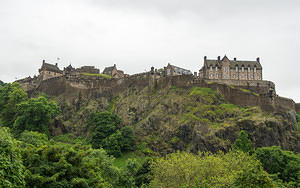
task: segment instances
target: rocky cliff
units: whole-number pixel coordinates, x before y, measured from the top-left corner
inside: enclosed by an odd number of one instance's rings
[[[97,110],[108,110],[119,115],[122,120],[122,125],[133,125],[139,143],[145,143],[153,152],[162,154],[172,152],[176,150],[186,150],[194,152],[201,151],[210,151],[214,152],[220,150],[227,151],[238,135],[240,130],[246,130],[250,138],[256,147],[278,145],[285,149],[300,152],[300,138],[293,101],[276,97],[271,99],[266,92],[266,89],[254,87],[236,87],[218,83],[210,83],[204,80],[195,80],[191,77],[173,77],[157,79],[150,75],[145,74],[136,78],[131,78],[120,80],[109,80],[103,79],[90,81],[84,80],[68,80],[64,78],[58,78],[42,82],[37,89],[30,94],[35,95],[44,93],[55,99],[63,112],[50,127],[52,134],[57,135],[67,133],[77,136],[81,135],[90,136],[86,122],[90,113]]]

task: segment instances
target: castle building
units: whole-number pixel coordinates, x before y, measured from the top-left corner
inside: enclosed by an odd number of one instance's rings
[[[83,66],[81,67],[76,69],[77,72],[80,73],[86,73],[95,74],[99,74],[100,72],[101,71],[93,66]]]
[[[168,76],[183,75],[191,75],[192,73],[191,71],[186,69],[182,68],[172,65],[169,62],[168,65],[165,67],[164,68],[165,74]]]
[[[103,74],[109,75],[113,77],[114,78],[122,78],[126,75],[124,75],[124,71],[120,70],[117,70],[116,64],[113,65],[115,66],[107,67],[105,68],[103,72]]]
[[[63,75],[63,71],[61,71],[58,67],[57,63],[54,65],[46,63],[44,59],[41,67],[39,70],[40,76],[42,80],[46,80],[51,78],[58,77]]]
[[[235,57],[233,60],[229,60],[226,55],[221,59],[219,55],[217,59],[208,59],[205,55],[204,60],[204,64],[202,68],[201,68],[199,72],[199,76],[200,78],[209,79],[215,79],[219,80],[223,79],[238,80],[262,80],[262,67],[260,63],[260,59],[258,58],[257,57],[256,61],[251,61],[237,60]]]

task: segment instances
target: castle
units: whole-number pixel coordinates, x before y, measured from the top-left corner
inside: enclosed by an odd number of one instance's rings
[[[73,92],[77,90],[92,91],[102,91],[101,95],[105,93],[110,96],[129,87],[137,87],[141,88],[149,86],[149,88],[163,88],[172,86],[181,87],[191,87],[195,86],[212,88],[222,92],[226,99],[234,104],[244,106],[251,105],[261,106],[267,108],[278,105],[284,108],[300,111],[300,104],[296,104],[293,100],[278,96],[275,90],[275,85],[272,81],[263,80],[262,69],[259,58],[254,61],[242,61],[235,58],[231,61],[225,55],[221,60],[220,56],[216,59],[208,59],[205,55],[203,65],[198,74],[195,71],[194,74],[189,70],[169,64],[165,68],[155,69],[152,66],[150,71],[132,75],[124,74],[124,71],[118,70],[115,64],[110,67],[106,67],[100,75],[100,70],[92,66],[84,66],[79,68],[75,68],[70,65],[61,70],[56,63],[55,65],[46,63],[44,59],[42,65],[39,71],[39,75],[32,78],[28,77],[17,81],[21,86],[29,95],[40,92],[55,96],[68,90]]]
[[[219,55],[218,58],[214,60],[210,59],[208,59],[205,55],[204,60],[204,64],[202,68],[200,69],[199,73],[199,77],[202,78],[206,79],[227,80],[262,80],[262,67],[260,63],[260,59],[258,58],[254,61],[243,61],[237,60],[235,57],[233,60],[229,60],[226,55],[221,59]]]

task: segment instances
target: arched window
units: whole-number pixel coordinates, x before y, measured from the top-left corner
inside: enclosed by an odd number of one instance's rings
[[[212,72],[213,68],[212,65],[210,65],[210,69]]]
[[[242,65],[242,72],[244,72],[244,65]]]
[[[256,64],[254,67],[254,72],[256,72]]]
[[[250,72],[250,65],[248,65],[248,72]]]
[[[218,71],[218,68],[217,65],[215,70]]]
[[[238,68],[239,70],[238,65],[236,65],[235,68],[236,68],[236,72],[238,72]]]

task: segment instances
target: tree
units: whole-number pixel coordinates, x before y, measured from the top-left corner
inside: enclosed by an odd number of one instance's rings
[[[232,148],[234,151],[238,150],[242,151],[246,153],[251,153],[253,150],[252,144],[250,140],[248,139],[248,135],[245,131],[241,130],[243,131],[240,131],[239,136],[235,141],[233,145],[232,144]]]
[[[45,144],[37,146],[29,144],[25,147],[22,147],[22,151],[24,164],[27,169],[26,176],[25,178],[27,187],[42,187],[46,188],[59,187],[66,187],[71,188],[80,187],[112,187],[113,179],[118,179],[118,171],[112,167],[112,158],[109,157],[103,149],[93,149],[89,146],[85,145],[74,145],[55,142],[52,140]]]
[[[39,146],[44,145],[48,142],[48,138],[47,135],[42,133],[30,131],[24,131],[24,133],[23,131],[18,139],[24,143],[26,144],[30,144],[35,146]]]
[[[151,170],[153,174],[153,179],[151,183],[152,187],[175,187],[173,188],[182,187],[243,187],[243,185],[248,185],[245,187],[273,187],[272,181],[268,175],[263,169],[259,161],[255,157],[240,151],[233,152],[230,152],[226,154],[220,152],[216,154],[206,153],[200,153],[198,156],[191,153],[179,152],[170,154],[165,157],[156,159],[151,166]]]
[[[4,85],[5,83],[4,82],[0,80],[0,87]]]
[[[290,151],[286,151],[282,150],[279,146],[274,146],[270,147],[266,147],[258,148],[255,152],[256,156],[261,162],[263,166],[263,167],[268,173],[276,175],[285,182],[293,182],[298,183],[298,186],[300,186],[300,156],[295,154],[294,153]]]
[[[109,155],[114,155],[112,156],[119,157],[121,154],[121,148],[122,136],[119,130],[116,131],[116,132],[104,139],[103,138],[102,144],[102,148],[106,150]]]
[[[1,122],[3,126],[12,127],[13,124],[16,118],[17,110],[17,105],[27,100],[28,99],[27,94],[20,86],[19,83],[15,82],[11,84],[6,84],[2,87],[0,87],[0,124]]]
[[[121,121],[120,118],[116,115],[112,114],[109,112],[95,112],[97,113],[92,113],[88,122],[88,126],[89,126],[92,133],[92,136],[91,143],[93,147],[94,148],[98,148],[103,147],[104,143],[104,139],[108,137],[117,131],[118,128]]]
[[[33,131],[37,131],[49,135],[48,125],[53,118],[60,113],[60,109],[59,108],[54,101],[50,100],[48,100],[45,96],[41,96],[37,98],[33,98],[20,104],[18,104],[18,116],[14,124],[14,129],[17,133],[21,133],[25,130]]]
[[[21,153],[17,142],[11,135],[8,128],[4,127],[0,128],[0,187],[24,187],[25,185],[24,176],[24,172],[25,170],[22,161],[21,157]]]
[[[121,129],[122,139],[121,148],[122,146],[122,152],[132,151],[134,149],[135,141],[135,137],[134,133],[133,128],[129,126],[126,126]]]

